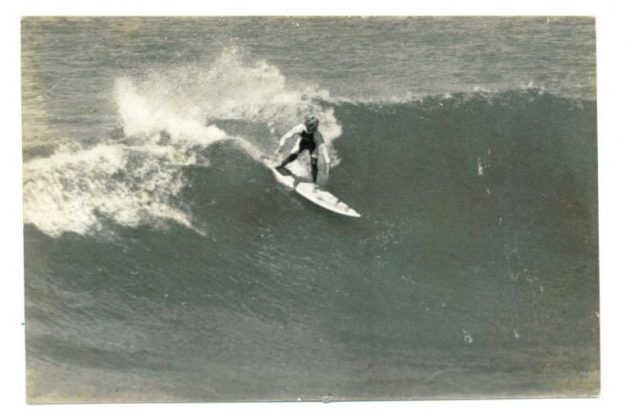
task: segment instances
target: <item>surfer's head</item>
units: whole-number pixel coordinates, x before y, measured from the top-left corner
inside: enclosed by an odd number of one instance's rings
[[[311,115],[306,117],[304,123],[306,128],[308,132],[312,132],[316,130],[318,126],[319,122],[319,121],[316,117]]]

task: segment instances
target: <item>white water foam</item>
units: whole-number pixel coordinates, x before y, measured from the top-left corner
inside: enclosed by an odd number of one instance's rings
[[[218,59],[207,66],[194,65],[175,67],[150,72],[141,80],[121,79],[116,82],[116,98],[127,135],[165,128],[172,134],[184,137],[195,137],[197,128],[184,122],[192,121],[203,124],[207,119],[238,120],[265,124],[274,136],[279,137],[292,127],[301,122],[307,114],[317,115],[320,120],[320,130],[327,141],[331,142],[342,134],[342,130],[335,118],[333,109],[322,106],[321,101],[330,99],[329,92],[307,83],[299,83],[292,87],[279,69],[262,60],[246,63],[242,53],[236,49],[227,49]]]
[[[124,226],[134,226],[166,219],[172,220],[193,229],[189,216],[172,203],[174,197],[185,184],[179,172],[172,169],[173,153],[169,150],[162,151],[145,147],[127,147],[116,144],[103,144],[90,149],[78,151],[62,151],[49,158],[35,159],[25,163],[23,172],[24,178],[24,222],[33,224],[49,236],[58,236],[66,232],[85,234],[101,231],[103,217]]]

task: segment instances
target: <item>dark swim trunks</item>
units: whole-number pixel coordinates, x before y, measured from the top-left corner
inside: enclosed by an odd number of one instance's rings
[[[317,145],[314,139],[315,131],[312,133],[308,133],[305,131],[300,132],[300,138],[301,136],[299,147],[298,154],[307,149],[312,155],[317,146]]]

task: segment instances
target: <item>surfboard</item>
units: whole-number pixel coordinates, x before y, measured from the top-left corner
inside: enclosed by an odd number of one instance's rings
[[[345,203],[329,192],[324,190],[314,183],[297,177],[288,169],[277,170],[271,160],[265,160],[266,166],[271,169],[277,181],[281,184],[293,190],[301,196],[319,206],[335,213],[351,217],[359,218],[361,215]]]

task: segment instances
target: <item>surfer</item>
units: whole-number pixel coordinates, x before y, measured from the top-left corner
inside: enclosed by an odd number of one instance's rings
[[[308,116],[303,123],[296,126],[284,135],[280,140],[276,155],[280,152],[287,140],[299,135],[299,140],[292,149],[290,154],[275,168],[279,171],[286,171],[285,166],[297,159],[300,154],[304,151],[308,151],[310,156],[311,170],[313,183],[317,183],[318,163],[318,159],[320,152],[325,165],[328,165],[330,161],[323,137],[318,129],[319,121],[315,116]]]

